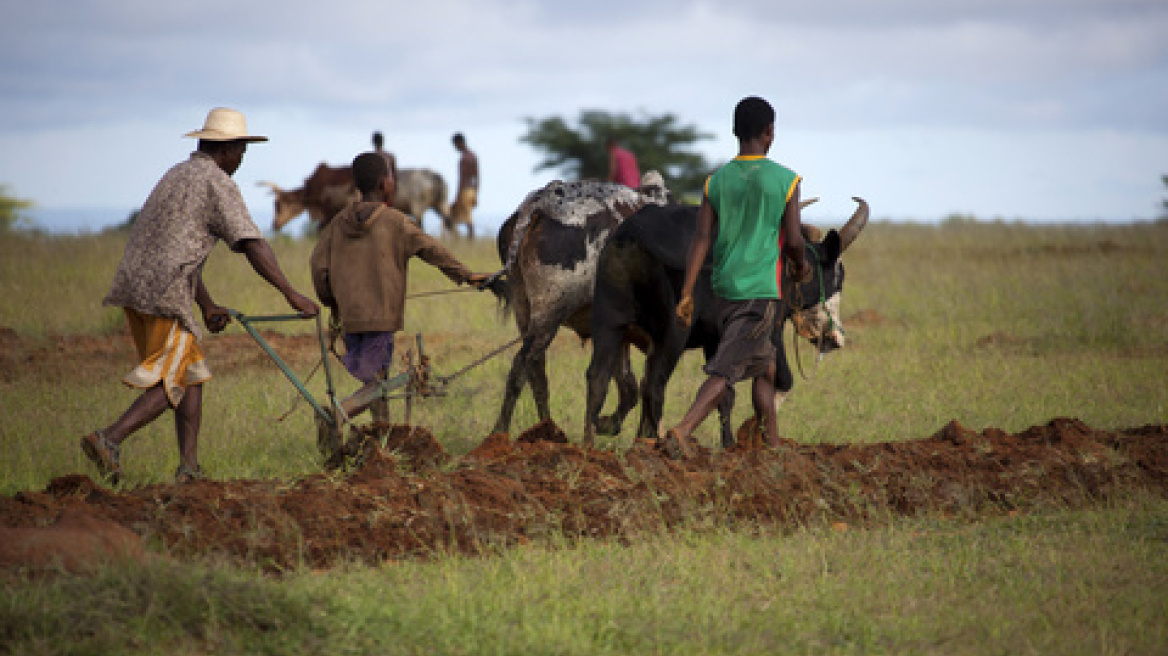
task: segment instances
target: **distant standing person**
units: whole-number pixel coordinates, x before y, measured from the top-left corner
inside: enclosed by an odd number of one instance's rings
[[[351,418],[371,408],[374,421],[388,422],[388,406],[384,397],[377,394],[380,383],[386,379],[394,348],[394,333],[403,329],[409,259],[416,256],[438,269],[456,284],[481,284],[488,276],[473,273],[453,256],[442,244],[425,233],[409,216],[385,205],[385,194],[393,188],[384,159],[371,152],[358,155],[352,163],[353,176],[362,199],[347,206],[322,231],[310,259],[314,287],[321,303],[330,308],[340,323],[345,351],[342,362],[348,371],[365,385],[340,404],[346,415]],[[317,438],[326,444],[323,431]],[[327,430],[318,424],[318,432]]]
[[[392,179],[396,182],[398,178],[398,171],[396,163],[396,158],[393,153],[384,149],[384,137],[381,132],[375,131],[372,135],[372,142],[375,152],[384,158],[387,164]]]
[[[717,351],[704,368],[707,377],[682,421],[666,433],[664,446],[672,457],[688,457],[694,454],[690,435],[716,406],[727,389],[742,379],[753,378],[752,394],[755,416],[769,445],[778,438],[774,390],[776,367],[772,337],[781,291],[779,285],[782,258],[786,258],[798,283],[810,279],[812,271],[804,256],[804,242],[801,232],[799,174],[767,158],[775,133],[775,112],[768,102],[755,96],[740,100],[734,111],[733,131],[740,144],[737,157],[714,172],[707,180],[698,214],[697,229],[688,254],[686,273],[676,315],[685,326],[692,320],[694,287],[708,252],[713,249],[712,284],[722,331]]]
[[[606,140],[606,145],[609,155],[609,167],[608,180],[635,189],[639,187],[641,177],[636,157],[632,152],[620,146],[619,142],[615,138],[611,137]]]
[[[452,223],[455,231],[459,223],[466,224],[468,238],[473,239],[474,233],[471,213],[473,208],[477,206],[477,197],[480,180],[479,162],[476,155],[468,148],[464,135],[460,133],[455,133],[452,139],[454,147],[458,150],[461,155],[458,164],[458,181],[456,191],[455,200],[451,209]]]
[[[201,333],[191,310],[197,303],[204,323],[211,332],[220,332],[230,320],[227,310],[213,301],[202,279],[203,265],[215,244],[222,239],[234,252],[243,253],[257,274],[282,293],[290,306],[306,318],[317,315],[319,306],[290,286],[271,248],[251,218],[237,184],[231,178],[240,165],[249,142],[267,141],[267,137],[249,135],[244,114],[230,108],[211,109],[202,129],[184,135],[199,139],[196,153],[170,169],[155,186],[132,225],[125,251],[103,305],[123,307],[141,363],[123,379],[127,385],[145,390],[112,425],[82,437],[81,448],[106,480],[116,483],[121,476],[120,445],[131,434],[157,419],[167,408],[173,409],[180,461],[175,477],[177,484],[204,478],[197,452],[202,406],[202,385],[212,377],[199,344]]]
[[[385,161],[385,166],[389,166],[389,178],[394,184],[394,188],[390,189],[385,197],[385,203],[390,207],[394,207],[394,196],[397,192],[397,158],[385,148],[385,139],[381,132],[373,132],[373,151],[382,157]]]

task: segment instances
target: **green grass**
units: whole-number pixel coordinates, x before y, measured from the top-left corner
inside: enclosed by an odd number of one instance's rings
[[[432,561],[391,563],[379,568],[353,566],[324,573],[300,570],[277,580],[208,563],[180,565],[162,561],[142,567],[115,566],[89,578],[60,578],[9,586],[0,597],[0,646],[21,654],[213,653],[226,654],[967,654],[1156,654],[1168,646],[1168,596],[1168,503],[1161,499],[1130,499],[1107,509],[965,522],[914,519],[864,530],[809,526],[785,534],[689,533],[645,537],[626,545],[594,541],[518,548],[484,559],[440,557]]]
[[[12,582],[0,596],[0,652],[23,653],[1061,653],[1165,653],[1168,511],[1165,500],[1133,492],[1132,499],[1104,508],[973,522],[915,518],[841,532],[813,525],[786,534],[698,533],[647,536],[630,544],[544,542],[484,559],[445,558],[323,573],[294,572],[278,580],[212,563],[115,568],[95,577]],[[867,442],[927,437],[953,418],[974,429],[992,426],[1015,432],[1062,415],[1114,430],[1168,419],[1168,224],[1066,227],[953,221],[936,227],[874,222],[846,256],[844,315],[873,310],[881,321],[848,324],[849,345],[816,367],[801,344],[807,374],[779,411],[782,435],[806,442]],[[41,488],[56,475],[90,471],[76,446],[79,434],[110,422],[135,396],[117,382],[132,363],[0,379],[0,494]],[[54,334],[110,335],[121,329],[120,313],[100,306],[124,244],[120,235],[59,238],[0,235],[0,326],[16,331],[24,345],[47,345]],[[304,407],[279,423],[296,394],[274,366],[224,370],[208,385],[200,451],[204,466],[217,478],[293,477],[318,468],[311,419]],[[488,294],[467,293],[409,301],[406,333],[422,332],[438,373],[449,373],[515,336]],[[413,422],[428,426],[451,453],[465,453],[487,435],[494,421],[513,350],[457,380],[447,396],[418,403]],[[219,248],[207,267],[207,284],[218,302],[252,314],[286,313],[282,298],[251,273],[243,258]],[[572,335],[560,334],[549,356],[554,418],[574,438],[583,424],[584,375],[590,351]],[[169,480],[177,460],[170,419],[165,417],[127,441],[122,456],[132,485]],[[667,394],[665,422],[680,418],[702,378],[700,357],[690,353],[680,365]],[[310,240],[278,239],[272,244],[294,284],[307,292]],[[484,240],[454,248],[476,271],[498,269],[493,245]],[[451,288],[441,275],[418,261],[411,266],[411,291]],[[537,419],[529,395],[519,405],[513,429],[522,431]],[[600,444],[620,448],[627,444],[635,415],[621,437]],[[310,322],[281,325],[282,332],[309,333]],[[714,421],[707,421],[698,437],[715,444]],[[735,423],[750,411],[739,402]],[[324,394],[319,373],[310,387]]]

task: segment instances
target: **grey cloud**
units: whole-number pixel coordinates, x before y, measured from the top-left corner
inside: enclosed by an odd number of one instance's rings
[[[572,114],[583,106],[675,112],[698,119],[721,115],[727,102],[748,90],[779,100],[789,120],[810,128],[921,124],[959,126],[1133,125],[1164,130],[1168,105],[1168,7],[1163,2],[1118,0],[912,0],[797,2],[634,2],[603,0],[583,8],[575,3],[444,0],[388,6],[383,2],[167,2],[124,0],[119,2],[39,3],[8,3],[0,12],[0,114],[6,129],[35,129],[61,122],[95,121],[133,107],[152,113],[221,100],[251,107],[294,108],[339,120],[393,113],[424,126],[428,116],[473,115],[505,120],[551,111]]]

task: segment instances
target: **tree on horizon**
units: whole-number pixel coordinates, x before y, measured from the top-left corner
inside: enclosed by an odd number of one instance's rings
[[[1163,220],[1168,220],[1168,198],[1164,198],[1161,203],[1161,213],[1159,218]],[[1162,182],[1168,190],[1168,175],[1162,175]]]
[[[8,185],[0,183],[0,232],[6,232],[21,225],[27,218],[22,211],[32,207],[34,202],[14,197]]]
[[[544,157],[535,168],[536,172],[551,169],[560,171],[568,179],[605,179],[608,172],[607,139],[611,137],[636,155],[641,172],[656,170],[661,173],[668,187],[677,199],[699,197],[703,185],[712,168],[701,153],[692,150],[693,143],[713,137],[692,125],[683,125],[678,117],[671,113],[654,116],[644,113],[640,116],[596,110],[581,110],[574,126],[558,115],[540,119],[526,117],[527,131],[520,139],[541,153]]]

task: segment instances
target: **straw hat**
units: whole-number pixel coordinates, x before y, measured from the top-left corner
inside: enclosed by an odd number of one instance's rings
[[[232,141],[239,140],[251,142],[267,141],[268,137],[262,136],[249,135],[245,117],[241,112],[228,108],[214,108],[208,114],[202,129],[190,132],[183,136],[212,141]]]

